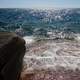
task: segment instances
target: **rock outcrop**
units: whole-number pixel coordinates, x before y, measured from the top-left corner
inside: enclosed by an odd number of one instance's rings
[[[0,80],[19,80],[19,76],[22,68],[22,65],[23,57],[25,53],[25,41],[14,33],[4,32],[0,32]]]

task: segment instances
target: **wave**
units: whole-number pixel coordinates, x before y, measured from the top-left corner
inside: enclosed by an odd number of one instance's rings
[[[22,38],[25,40],[26,44],[29,44],[34,42],[34,37],[32,36],[26,36]]]

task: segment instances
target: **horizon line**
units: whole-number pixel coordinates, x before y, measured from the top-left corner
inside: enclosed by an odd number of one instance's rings
[[[79,7],[44,7],[46,8],[40,7],[36,7],[38,8],[34,7],[33,8],[29,7],[0,7],[0,9],[79,9]]]

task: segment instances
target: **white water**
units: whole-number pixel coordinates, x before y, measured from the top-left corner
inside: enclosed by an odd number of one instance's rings
[[[76,36],[76,41],[63,40],[61,41],[55,40],[57,41],[52,40],[54,41],[48,41],[43,43],[45,44],[42,44],[39,46],[35,44],[36,46],[35,48],[35,46],[28,51],[24,57],[24,65],[27,66],[27,70],[34,69],[32,70],[37,69],[43,69],[50,68],[50,67],[54,69],[56,69],[56,65],[57,66],[63,67],[67,69],[71,69],[75,70],[76,68],[80,69],[80,40],[78,39],[79,35]],[[34,42],[36,41],[31,41]]]
[[[25,40],[26,44],[29,44],[34,42],[34,37],[32,36],[26,36],[22,38]]]

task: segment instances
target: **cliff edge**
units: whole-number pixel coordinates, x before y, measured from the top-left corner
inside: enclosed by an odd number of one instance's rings
[[[20,73],[22,68],[22,63],[25,52],[25,42],[22,38],[18,36],[14,33],[6,32],[0,32],[0,80],[18,80],[19,78]]]

